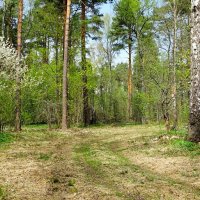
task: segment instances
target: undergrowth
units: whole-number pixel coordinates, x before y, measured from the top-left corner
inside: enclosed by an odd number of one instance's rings
[[[7,133],[0,133],[0,146],[4,144],[12,142],[14,139],[14,135]]]

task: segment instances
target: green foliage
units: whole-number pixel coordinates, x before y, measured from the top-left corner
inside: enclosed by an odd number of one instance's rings
[[[185,151],[198,151],[199,156],[200,154],[200,147],[199,145],[192,142],[186,141],[179,139],[172,141],[172,145],[173,145],[177,148],[179,148]]]
[[[12,134],[6,133],[0,133],[0,145],[12,142],[14,140],[14,136]]]
[[[83,118],[83,76],[81,58],[81,24],[85,22],[87,43],[86,56],[86,70],[90,117],[91,123],[121,123],[126,124],[128,117],[128,61],[123,58],[121,64],[119,60],[120,56],[127,57],[124,52],[131,43],[132,65],[132,86],[133,90],[132,101],[132,113],[131,123],[142,123],[163,122],[164,116],[168,113],[171,123],[173,119],[172,110],[172,71],[171,64],[172,60],[173,10],[173,0],[165,0],[162,4],[156,5],[153,0],[121,0],[114,3],[114,16],[107,15],[102,18],[99,7],[107,0],[87,1],[86,12],[86,20],[82,23],[81,16],[80,2],[74,0],[70,20],[69,44],[68,99],[69,121],[72,126],[81,125]],[[22,121],[23,125],[32,124],[48,124],[49,129],[61,126],[61,120],[63,47],[63,30],[64,8],[63,1],[55,0],[36,0],[25,4],[23,26],[23,54],[28,56],[26,60],[29,69],[21,89],[22,95]],[[177,0],[178,19],[177,28],[177,64],[176,68],[177,92],[177,101],[180,124],[187,122],[189,110],[189,102],[190,46],[189,37],[190,29],[188,21],[189,6],[190,2],[186,0],[182,1]],[[0,83],[0,122],[2,127],[14,124],[14,83],[2,76]],[[0,26],[3,20],[5,14],[5,35],[16,47],[17,9],[17,1],[9,0],[5,12],[0,7]],[[93,43],[90,38],[95,39]]]

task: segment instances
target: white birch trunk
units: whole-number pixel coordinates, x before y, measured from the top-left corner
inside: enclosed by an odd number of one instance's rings
[[[191,11],[191,26],[192,24],[191,31],[191,81],[190,100],[190,122],[189,139],[190,141],[199,142],[200,142],[200,41],[200,0],[192,0],[191,3],[192,4]]]
[[[177,105],[177,95],[176,74],[176,59],[177,37],[177,20],[178,16],[177,11],[177,7],[176,0],[173,0],[173,14],[174,22],[173,45],[173,73],[172,71],[173,77],[172,90],[172,94],[173,110],[173,125],[172,129],[175,130],[177,129],[178,118]]]

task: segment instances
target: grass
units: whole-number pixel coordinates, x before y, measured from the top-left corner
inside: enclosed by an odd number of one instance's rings
[[[187,195],[192,199],[197,199],[199,193],[194,180],[199,178],[198,166],[199,162],[195,163],[197,159],[190,159],[192,156],[196,158],[200,155],[200,146],[184,140],[186,130],[167,132],[160,132],[159,128],[143,126],[133,126],[129,125],[126,127],[95,127],[88,130],[93,134],[77,134],[70,136],[55,131],[48,131],[42,128],[37,130],[37,127],[29,128],[17,136],[17,140],[10,134],[4,135],[1,144],[6,144],[11,142],[15,139],[15,141],[8,151],[8,162],[13,162],[13,167],[10,166],[10,170],[16,169],[25,166],[16,165],[14,156],[24,159],[23,162],[27,159],[29,165],[36,163],[40,160],[42,168],[39,170],[45,170],[49,171],[52,178],[46,177],[50,186],[51,184],[52,197],[49,199],[56,199],[62,193],[67,194],[76,194],[72,199],[78,199],[80,196],[86,199],[104,199],[105,195],[110,199],[136,199],[140,200],[145,199],[177,199],[182,196]],[[181,158],[186,165],[182,166],[180,159],[176,162],[177,156],[182,156]],[[5,189],[0,190],[0,198],[5,194]],[[21,174],[24,178],[26,180],[26,175]],[[36,172],[32,176],[38,176]],[[30,180],[37,180],[35,177]],[[98,193],[96,197],[92,195]],[[54,192],[57,197],[53,196]],[[2,162],[6,161],[2,158]],[[169,170],[161,170],[169,168]],[[28,170],[24,170],[28,174]],[[175,164],[177,168],[172,165]]]
[[[168,132],[167,132],[164,130],[160,131],[159,134],[160,135],[164,135],[175,136],[186,137],[187,133],[187,130],[185,129],[181,129],[177,130],[171,130]]]
[[[98,172],[102,163],[96,158],[96,154],[94,150],[92,148],[90,144],[81,144],[80,146],[75,148],[76,158],[77,159],[80,161],[81,160],[85,162],[89,167],[97,172]]]
[[[194,143],[187,141],[179,139],[175,139],[177,140],[173,140],[172,143],[173,146],[182,150],[189,151],[195,151],[200,150],[200,146]]]
[[[51,159],[52,155],[52,153],[47,153],[49,154],[45,153],[40,153],[38,159],[40,160],[49,161],[47,160]]]
[[[180,130],[167,132],[165,131],[159,131],[157,134],[149,136],[143,136],[139,137],[136,139],[129,142],[130,146],[129,148],[135,151],[146,153],[146,154],[151,156],[160,155],[166,155],[167,157],[186,156],[191,157],[189,158],[194,158],[200,155],[200,145],[198,144],[187,141],[185,139],[187,135],[187,131],[186,129],[182,129]]]
[[[5,189],[1,186],[0,187],[0,200],[5,200],[6,198],[6,193]]]
[[[79,165],[82,165],[88,177],[90,178],[89,181],[97,185],[103,185],[109,188],[114,192],[116,196],[126,199],[137,199],[136,197],[143,199],[153,199],[151,198],[159,199],[162,194],[160,193],[158,198],[146,192],[142,195],[138,192],[136,188],[127,194],[123,187],[124,182],[129,185],[129,184],[133,184],[141,188],[145,187],[145,191],[148,191],[154,185],[158,187],[157,183],[163,183],[166,187],[171,188],[169,187],[183,188],[189,190],[188,185],[181,181],[168,177],[163,176],[152,171],[142,166],[132,163],[128,158],[124,156],[118,143],[114,142],[106,142],[102,144],[97,141],[92,140],[92,144],[90,143],[82,143],[78,148],[77,146],[74,153],[79,154]],[[94,172],[87,168],[91,168],[95,170],[95,173],[102,176],[94,176]],[[93,163],[102,163],[97,166]],[[113,148],[113,143],[115,144],[115,148]]]
[[[68,182],[68,186],[74,187],[76,182],[74,179],[70,179]]]
[[[174,150],[176,156],[177,155],[184,155],[192,157],[195,157],[200,155],[200,145],[198,144],[197,144],[187,141],[180,139],[176,139],[171,141],[172,153]]]
[[[185,129],[179,129],[181,130],[171,131],[166,134],[169,135],[171,138],[171,140],[167,141],[166,145],[170,151],[166,152],[168,155],[179,156],[183,156],[195,157],[200,155],[200,145],[186,140],[185,139],[187,135],[187,130]],[[174,139],[173,137],[174,135]]]
[[[0,133],[0,148],[1,150],[9,148],[10,145],[8,144],[10,144],[14,141],[16,140],[16,136],[10,133]]]
[[[6,133],[0,133],[0,145],[12,142],[14,140],[14,136],[12,134]]]

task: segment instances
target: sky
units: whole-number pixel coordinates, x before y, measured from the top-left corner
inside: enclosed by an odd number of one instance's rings
[[[122,49],[116,57],[115,56],[114,64],[120,63],[123,62],[128,62],[128,55],[127,51],[123,50]],[[108,3],[110,4],[105,4],[101,6],[101,13],[105,15],[106,14],[108,14],[112,16],[113,18],[114,14],[114,8],[113,4]],[[161,6],[163,4],[163,0],[156,0],[156,2],[157,6]],[[133,53],[134,55],[134,52]]]
[[[105,5],[101,6],[101,13],[106,14],[110,14],[108,15],[114,16],[113,5],[114,4],[109,3],[107,4],[103,4]]]
[[[105,14],[109,14],[110,15],[113,17],[114,15],[114,11],[113,7],[114,8],[113,4],[109,3],[107,4],[103,4],[100,8],[101,13],[105,15]],[[115,64],[123,62],[127,62],[128,60],[128,56],[126,51],[122,50],[122,52],[121,50],[115,59]],[[162,4],[163,0],[157,0],[157,5],[161,6],[160,5]],[[3,0],[0,0],[0,6],[2,6],[3,2]],[[31,0],[24,0],[25,4],[29,2]]]
[[[123,63],[126,62],[127,64],[128,60],[128,55],[126,51],[124,50],[122,50],[115,56],[114,60],[114,64],[122,63],[123,61]],[[107,3],[109,4],[105,4],[101,6],[101,13],[105,15],[105,14],[109,14],[110,16],[114,17],[114,8],[113,4]]]

